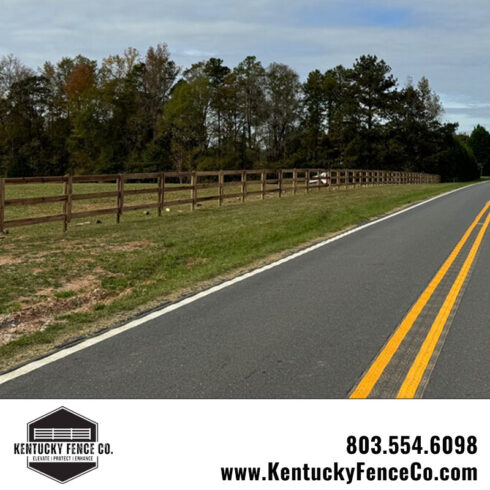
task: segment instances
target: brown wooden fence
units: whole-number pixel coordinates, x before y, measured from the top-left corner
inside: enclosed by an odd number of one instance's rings
[[[172,206],[189,204],[193,210],[198,203],[216,200],[221,207],[225,199],[237,198],[244,202],[248,196],[255,195],[262,199],[268,194],[276,194],[280,197],[287,192],[293,193],[324,188],[331,190],[335,188],[389,184],[406,184],[439,183],[440,179],[439,175],[393,171],[341,169],[325,170],[321,169],[260,169],[262,170],[177,172],[118,174],[15,178],[0,178],[0,232],[5,232],[10,228],[57,221],[62,222],[65,232],[72,219],[114,214],[119,222],[124,212],[138,210],[156,209],[160,216],[163,209]],[[63,194],[54,196],[6,199],[6,185],[56,183],[63,184],[64,190]],[[60,203],[62,207],[61,213],[31,218],[5,219],[5,209],[10,206],[33,206],[48,203]],[[117,187],[113,191],[90,193],[73,193],[73,183],[115,183]],[[73,212],[73,202],[91,200],[103,198],[114,198],[114,206],[104,208]],[[132,195],[154,195],[153,201],[139,204],[125,204],[125,198]],[[151,187],[132,189],[125,188],[128,181],[151,181]],[[216,194],[200,195],[200,190],[217,189]],[[181,199],[184,190],[189,193],[187,198]],[[180,192],[178,196],[171,196],[176,192]],[[235,192],[225,192],[229,188]]]

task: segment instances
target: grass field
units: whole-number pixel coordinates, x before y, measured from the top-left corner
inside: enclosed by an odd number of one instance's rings
[[[243,205],[228,205],[218,208],[216,203],[208,203],[192,213],[187,206],[173,208],[158,218],[153,210],[150,215],[135,211],[124,215],[121,224],[116,225],[114,216],[101,217],[102,224],[95,224],[95,219],[74,223],[64,236],[59,223],[46,224],[14,229],[0,241],[0,370],[48,352],[60,345],[80,337],[87,336],[129,318],[138,312],[205,287],[276,257],[290,250],[394,209],[457,187],[462,184],[434,184],[430,185],[391,185],[331,191],[326,190],[249,202]],[[61,186],[43,184],[11,187],[7,198],[27,196],[47,195],[48,186],[53,195],[60,193]],[[59,204],[50,204],[30,210],[31,215],[41,215],[59,211]],[[87,187],[75,192],[96,192],[104,190],[104,184],[80,184]],[[10,217],[25,215],[26,211],[12,208]],[[100,202],[87,202],[83,206],[101,206]]]

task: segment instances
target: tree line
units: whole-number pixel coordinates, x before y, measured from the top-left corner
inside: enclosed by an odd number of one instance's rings
[[[360,56],[351,67],[337,66],[324,71],[313,70],[303,84],[296,72],[286,64],[272,63],[266,67],[252,55],[231,69],[221,59],[211,58],[183,70],[173,61],[166,44],[159,44],[142,55],[134,48],[129,48],[122,54],[109,56],[100,63],[82,56],[61,59],[57,64],[47,62],[35,72],[13,55],[0,57],[0,175],[19,176],[102,173],[264,168],[355,168],[405,170],[440,174],[444,180],[469,180],[477,177],[482,167],[488,168],[487,132],[479,126],[475,138],[457,134],[457,125],[440,121],[443,109],[438,96],[432,90],[426,78],[400,86],[387,63],[373,55]],[[482,163],[482,152],[487,160]]]

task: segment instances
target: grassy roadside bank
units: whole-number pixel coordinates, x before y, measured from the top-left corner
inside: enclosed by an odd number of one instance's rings
[[[46,353],[65,343],[82,336],[87,336],[131,317],[140,311],[177,298],[270,260],[289,250],[397,208],[461,186],[461,184],[387,186],[318,192],[218,208],[204,208],[192,213],[185,210],[166,213],[161,218],[136,213],[128,214],[119,226],[109,217],[100,225],[93,224],[71,228],[64,237],[56,224],[17,229],[0,241],[0,371]]]

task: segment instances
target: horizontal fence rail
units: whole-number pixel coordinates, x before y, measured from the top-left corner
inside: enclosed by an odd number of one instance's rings
[[[156,209],[160,216],[163,210],[169,207],[189,204],[192,210],[201,202],[216,201],[220,207],[226,199],[238,199],[244,203],[250,195],[263,199],[268,195],[276,195],[280,197],[285,193],[309,192],[315,189],[329,189],[390,184],[428,184],[440,182],[440,176],[431,174],[378,170],[334,169],[258,169],[237,171],[233,170],[211,171],[175,172],[85,175],[48,177],[0,178],[0,232],[4,233],[10,228],[58,221],[62,222],[64,232],[73,219],[107,215],[115,215],[118,224],[124,212],[130,211]],[[57,183],[63,185],[63,195],[6,199],[6,187],[11,185],[40,184]],[[10,206],[27,206],[40,205],[50,203],[62,203],[62,213],[30,218],[5,219],[6,208]],[[113,206],[81,211],[73,211],[74,202],[108,198],[114,199]],[[103,183],[115,185],[114,191],[82,193],[74,193],[73,184]],[[125,204],[125,197],[136,196],[153,196],[152,201],[138,204]],[[128,181],[139,182],[152,181],[139,189],[126,189]],[[209,195],[199,195],[199,191],[216,189],[216,193]],[[182,198],[184,192],[188,192],[188,197]],[[229,188],[234,192],[226,192]]]

